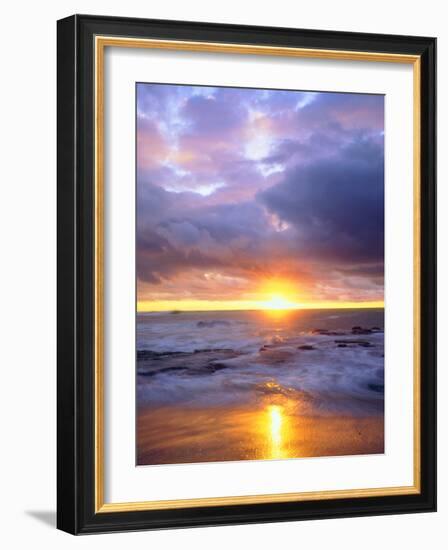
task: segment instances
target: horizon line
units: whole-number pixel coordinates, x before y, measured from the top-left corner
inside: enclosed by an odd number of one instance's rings
[[[272,308],[267,304],[235,305],[233,306],[229,304],[227,307],[216,307],[216,305],[209,302],[210,307],[198,307],[200,304],[183,305],[179,303],[173,303],[171,307],[164,301],[162,307],[151,307],[147,301],[137,302],[136,313],[159,313],[182,312],[209,312],[238,311],[270,311],[281,312],[305,310],[334,309],[384,309],[384,301],[358,302],[350,302],[338,303],[332,302],[296,304],[290,307]]]

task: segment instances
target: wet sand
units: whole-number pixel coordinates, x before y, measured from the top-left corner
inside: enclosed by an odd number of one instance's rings
[[[297,415],[297,407],[290,408],[288,403],[275,404],[265,403],[256,408],[214,407],[201,408],[179,407],[140,408],[138,412],[137,431],[137,464],[142,465],[270,459],[277,459],[347,455],[379,454],[384,452],[384,416],[380,415],[362,417],[342,415]]]
[[[198,312],[177,314],[140,315],[138,327],[137,370],[137,464],[146,465],[374,454],[384,453],[384,355],[383,310],[267,312]]]

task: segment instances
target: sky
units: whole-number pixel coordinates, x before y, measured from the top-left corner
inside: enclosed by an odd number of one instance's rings
[[[382,306],[384,287],[384,97],[380,95],[190,86],[138,83],[136,112],[137,150],[137,224],[136,249],[138,310],[142,311],[233,309],[276,309],[299,307],[347,307]]]

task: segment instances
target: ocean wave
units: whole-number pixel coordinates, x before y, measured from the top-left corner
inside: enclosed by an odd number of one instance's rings
[[[174,352],[159,352],[152,350],[139,350],[137,363],[138,383],[138,398],[140,403],[159,405],[178,404],[197,406],[210,406],[234,403],[246,403],[265,398],[288,398],[304,407],[304,402],[314,405],[308,410],[324,414],[348,409],[351,413],[375,411],[383,407],[384,391],[384,335],[378,332],[370,334],[368,340],[346,335],[344,347],[340,347],[343,338],[325,335],[306,334],[264,345],[255,350],[246,351],[230,348],[199,348],[192,351]]]

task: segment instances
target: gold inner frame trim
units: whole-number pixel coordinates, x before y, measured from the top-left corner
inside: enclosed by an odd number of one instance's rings
[[[266,503],[322,500],[419,494],[421,489],[421,440],[420,410],[421,404],[420,371],[420,273],[421,265],[420,232],[421,173],[420,168],[421,143],[420,132],[421,105],[420,90],[421,81],[420,56],[372,52],[314,49],[205,42],[96,36],[94,44],[95,68],[95,218],[95,312],[94,378],[95,414],[94,428],[95,470],[95,492],[94,503],[95,513],[120,512]],[[413,214],[414,242],[413,289],[414,304],[413,315],[414,338],[413,369],[413,399],[414,449],[413,485],[390,487],[253,495],[138,502],[105,503],[104,498],[104,262],[104,53],[106,47],[139,48],[216,53],[227,53],[337,60],[400,63],[413,64],[413,191],[414,209]]]

